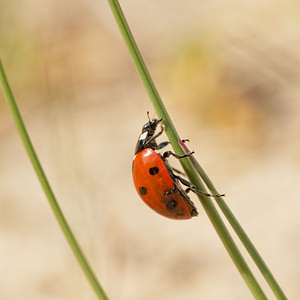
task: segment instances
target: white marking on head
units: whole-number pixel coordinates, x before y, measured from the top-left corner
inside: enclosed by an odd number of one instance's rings
[[[146,139],[146,138],[148,134],[148,132],[145,132],[141,134],[139,140],[143,140]]]

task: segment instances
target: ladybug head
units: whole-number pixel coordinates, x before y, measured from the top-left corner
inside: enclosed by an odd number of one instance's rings
[[[156,129],[158,124],[162,121],[161,117],[160,119],[155,119],[149,120],[149,122],[144,125],[142,130],[142,134],[143,133],[147,132],[148,138],[154,135]]]
[[[159,119],[150,119],[149,116],[149,112],[148,115],[149,122],[148,122],[143,126],[142,131],[136,145],[135,154],[148,147],[153,149],[157,148],[157,144],[156,143],[154,134],[158,125],[162,120],[161,118]]]

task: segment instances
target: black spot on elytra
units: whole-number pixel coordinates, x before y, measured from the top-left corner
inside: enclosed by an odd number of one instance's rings
[[[150,167],[149,172],[152,176],[153,175],[157,174],[159,172],[159,168],[155,167],[151,168]]]
[[[174,209],[177,205],[177,201],[175,200],[171,200],[167,202],[166,207],[169,211],[170,210]]]
[[[143,187],[141,187],[140,186],[139,191],[142,196],[146,194],[147,192],[147,188]]]

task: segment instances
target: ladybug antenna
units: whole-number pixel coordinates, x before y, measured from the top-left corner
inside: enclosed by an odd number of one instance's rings
[[[151,121],[149,111],[147,111],[147,116],[150,123]]]

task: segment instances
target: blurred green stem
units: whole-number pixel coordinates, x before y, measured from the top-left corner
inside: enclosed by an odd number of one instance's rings
[[[23,143],[37,176],[44,191],[55,216],[78,262],[97,295],[99,300],[106,300],[108,299],[105,293],[97,279],[74,236],[61,210],[44,172],[34,149],[26,129],[18,108],[8,82],[0,58],[0,83],[6,100]]]
[[[161,99],[149,73],[132,34],[118,1],[114,0],[108,0],[110,6],[121,33],[130,53],[138,73],[148,93],[158,117],[162,118],[165,125],[166,133],[176,153],[180,155],[185,154],[177,142],[179,137],[175,128]],[[211,200],[208,198],[198,195],[199,198],[208,216],[229,254],[252,293],[256,299],[267,299],[264,293],[249,268],[232,238]],[[182,159],[180,161],[188,177],[197,188],[204,191],[204,187],[198,175],[195,171],[192,165],[188,159]]]

